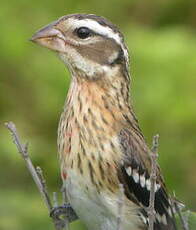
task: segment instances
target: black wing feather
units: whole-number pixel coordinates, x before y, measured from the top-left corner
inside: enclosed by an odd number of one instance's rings
[[[123,159],[121,164],[119,167],[119,178],[120,182],[124,185],[125,190],[125,194],[128,198],[136,203],[141,207],[143,214],[147,219],[147,214],[144,207],[149,207],[150,192],[149,187],[145,184],[142,185],[139,177],[139,180],[134,179],[134,176],[127,172],[128,167],[133,173],[133,169],[140,176],[142,175],[145,177],[145,181],[149,183],[150,179],[151,161],[149,155],[149,151],[142,136],[138,137],[141,139],[137,139],[137,142],[134,142],[134,133],[132,134],[128,129],[124,129],[119,133],[119,138],[121,145],[123,153]],[[174,219],[172,215],[171,206],[169,201],[170,199],[167,194],[165,186],[162,179],[158,165],[157,166],[157,175],[158,173],[157,181],[157,185],[160,187],[156,190],[155,197],[155,202],[156,220],[154,226],[154,230],[175,230],[176,228]]]

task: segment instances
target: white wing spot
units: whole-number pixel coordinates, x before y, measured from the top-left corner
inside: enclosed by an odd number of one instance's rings
[[[156,213],[156,217],[159,223],[161,223],[161,218],[160,214]]]
[[[155,188],[155,192],[157,192],[160,188],[161,187],[159,183],[158,185],[156,182]]]
[[[130,167],[125,168],[126,171],[129,176],[133,175],[132,174],[132,168]]]
[[[161,222],[166,225],[167,225],[167,220],[165,214],[163,214],[161,218]]]
[[[133,171],[133,175],[132,176],[135,182],[138,183],[139,181],[139,176],[138,172],[134,169]]]
[[[162,216],[158,213],[156,213],[156,219],[157,219],[159,223],[161,223],[165,225],[167,225],[167,221],[166,216],[164,213]]]
[[[146,186],[147,190],[149,190],[150,192],[151,184],[150,179],[147,179],[146,182]]]
[[[146,182],[146,186],[147,190],[149,190],[150,192],[151,188],[151,183],[150,179],[147,179]],[[160,188],[161,187],[159,183],[158,185],[156,182],[154,190],[156,193]]]
[[[154,191],[156,192],[158,188],[156,183],[154,186]]]
[[[141,187],[145,187],[145,175],[143,174],[144,175],[140,175],[140,183]]]
[[[144,217],[141,213],[140,216],[142,220],[144,223],[145,224],[147,224],[147,219],[148,218]]]
[[[168,213],[172,218],[172,212],[170,206],[168,209]]]

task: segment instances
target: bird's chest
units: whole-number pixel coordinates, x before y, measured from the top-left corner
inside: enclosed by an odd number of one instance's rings
[[[112,199],[112,192],[110,195],[102,191],[98,192],[97,187],[93,186],[90,178],[85,178],[77,173],[75,170],[69,170],[69,176],[65,182],[64,180],[64,185],[66,190],[68,199],[71,205],[76,212],[79,217],[85,224],[89,230],[114,230],[117,225],[116,217],[115,212],[116,214],[117,207],[115,203]],[[107,201],[107,197],[109,198]]]
[[[89,118],[84,118],[85,115],[77,116],[79,117],[70,116],[70,113],[62,114],[59,126],[58,137],[58,145],[59,151],[62,176],[63,180],[67,179],[67,177],[72,177],[72,173],[69,173],[69,171],[73,171],[82,178],[85,180],[80,183],[84,185],[89,178],[89,184],[96,187],[98,191],[103,187],[108,186],[111,188],[112,183],[116,185],[117,181],[113,176],[107,178],[108,173],[115,175],[116,173],[116,164],[120,155],[120,150],[119,143],[117,135],[109,135],[113,133],[106,132],[104,127],[99,126],[99,121],[92,120]],[[94,125],[93,122],[97,122]]]
[[[73,88],[74,94],[70,94],[67,104],[60,120],[58,132],[58,147],[60,156],[61,172],[69,201],[78,215],[86,224],[88,229],[101,230],[112,230],[116,228],[117,206],[118,200],[116,194],[119,188],[119,183],[117,175],[117,168],[121,158],[121,153],[118,135],[121,128],[121,123],[117,122],[120,118],[119,112],[108,108],[108,105],[99,94],[96,98],[92,93],[86,94],[84,88],[80,94],[80,88]]]
[[[60,142],[59,146],[62,178],[63,178],[63,184],[66,190],[67,196],[70,203],[80,218],[87,225],[88,229],[101,230],[111,230],[115,229],[116,223],[116,217],[113,213],[113,204],[116,209],[115,203],[107,202],[112,205],[111,209],[106,203],[106,197],[105,193],[113,193],[110,191],[116,191],[117,179],[114,175],[116,175],[116,168],[115,164],[111,159],[114,150],[111,149],[111,141],[115,145],[116,141],[116,137],[111,137],[111,139],[105,140],[101,143],[99,143],[95,133],[90,133],[87,126],[82,128],[77,126],[74,120],[66,120],[62,126],[61,124],[61,130],[58,143]],[[108,213],[108,208],[112,210]],[[107,195],[111,198],[113,195]]]
[[[113,183],[115,178],[111,177],[106,180],[106,176],[108,172],[116,174],[115,172],[117,163],[121,157],[121,153],[119,144],[118,133],[121,128],[117,120],[119,113],[115,111],[106,109],[107,106],[100,95],[96,97],[93,92],[87,92],[83,86],[74,86],[70,89],[75,92],[69,94],[64,111],[61,116],[58,132],[58,148],[60,156],[61,170],[63,179],[66,179],[67,175],[69,178],[69,170],[73,170],[85,178],[89,177],[92,184],[99,189],[103,183],[107,185]],[[91,90],[93,91],[91,86]]]

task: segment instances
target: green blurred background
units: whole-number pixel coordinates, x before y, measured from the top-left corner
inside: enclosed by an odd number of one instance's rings
[[[50,191],[59,191],[61,184],[57,156],[56,137],[58,121],[69,85],[70,78],[67,70],[54,54],[27,41],[36,30],[63,15],[73,13],[93,13],[104,16],[119,26],[124,35],[131,54],[132,94],[136,113],[143,131],[150,146],[152,137],[156,133],[160,133],[159,161],[167,184],[171,192],[175,192],[176,196],[187,204],[190,209],[196,210],[196,74],[196,13],[195,0],[156,0],[152,1],[138,0],[91,0],[69,0],[65,1],[39,0],[30,1],[24,0],[16,0],[8,1],[2,0],[0,6],[0,126],[0,230],[31,230],[53,229],[47,211],[23,162],[11,140],[9,133],[3,125],[5,121],[14,121],[24,141],[28,141],[30,153],[35,164],[41,166],[44,170]],[[71,225],[71,230],[79,230],[84,229],[79,221]]]

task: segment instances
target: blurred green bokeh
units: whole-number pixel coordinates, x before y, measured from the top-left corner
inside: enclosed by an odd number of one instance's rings
[[[56,137],[58,120],[64,103],[70,80],[68,72],[64,66],[53,53],[32,44],[28,40],[35,31],[41,27],[63,15],[71,13],[93,13],[104,16],[119,26],[124,35],[131,54],[132,94],[136,113],[149,145],[150,146],[153,134],[160,133],[159,161],[167,184],[171,192],[175,191],[176,196],[185,203],[191,210],[196,210],[196,110],[196,15],[195,0],[186,1],[180,0],[156,0],[151,1],[133,0],[106,0],[95,1],[69,0],[65,1],[39,0],[30,1],[20,0],[7,1],[3,0],[0,7],[1,34],[0,41],[0,125],[0,230],[10,230],[53,229],[45,207],[42,202],[33,182],[14,146],[8,132],[2,124],[6,121],[14,121],[24,141],[29,141],[29,148],[34,164],[41,166],[44,170],[50,191],[58,191],[61,185],[57,156]],[[71,230],[80,230],[85,229],[77,222],[71,226]]]

